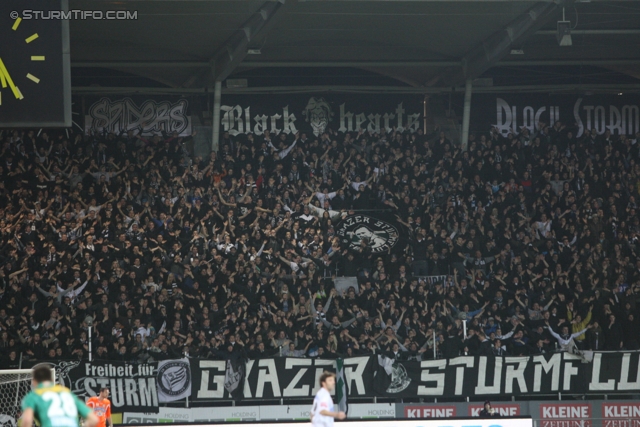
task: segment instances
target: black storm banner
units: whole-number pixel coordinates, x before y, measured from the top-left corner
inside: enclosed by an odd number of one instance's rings
[[[123,362],[99,361],[90,362],[70,361],[60,361],[58,362],[50,363],[56,372],[56,381],[68,388],[83,401],[98,394],[101,387],[109,387],[112,412],[116,413],[128,411],[134,411],[152,413],[158,412],[159,404],[157,388],[157,363],[131,364]]]
[[[292,135],[297,132],[306,133],[309,138],[319,137],[328,129],[342,133],[349,132],[368,131],[372,133],[378,133],[383,129],[389,130],[396,129],[414,132],[422,128],[423,96],[410,96],[396,97],[384,95],[314,94],[309,95],[256,95],[248,96],[236,95],[224,96],[221,108],[221,131],[228,132],[232,136],[254,134],[262,135],[268,130],[272,135],[282,133]]]
[[[613,353],[594,353],[592,362],[584,363],[583,359],[567,353],[560,353],[518,357],[477,357],[473,356],[424,361],[396,361],[376,356],[365,356],[344,359],[346,379],[350,397],[456,397],[474,395],[488,396],[537,395],[562,393],[603,394],[609,392],[637,394],[640,390],[640,352],[618,352]],[[324,370],[335,370],[335,360],[292,358],[276,358],[249,361],[246,365],[243,399],[312,398],[317,390],[318,378]],[[231,399],[225,387],[226,361],[192,360],[191,364],[193,383],[192,400],[198,401]]]
[[[487,132],[491,126],[496,126],[505,137],[511,131],[519,131],[523,126],[534,132],[541,121],[550,126],[559,120],[574,132],[575,137],[581,137],[584,133],[593,129],[601,136],[608,130],[614,135],[626,135],[633,136],[640,131],[640,98],[636,95],[593,95],[589,96],[577,95],[501,94],[497,95],[480,94],[473,95],[471,113],[472,132]]]

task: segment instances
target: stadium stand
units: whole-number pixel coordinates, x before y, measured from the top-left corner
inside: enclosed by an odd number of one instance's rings
[[[338,134],[331,130],[320,137],[269,135],[235,139],[226,134],[221,138],[220,151],[202,159],[189,153],[189,138],[167,135],[144,138],[131,133],[67,137],[54,132],[3,131],[0,158],[0,257],[0,346],[5,368],[17,367],[19,357],[35,359],[88,358],[88,323],[93,319],[93,358],[132,361],[161,360],[186,356],[227,359],[281,356],[332,357],[380,352],[399,359],[428,359],[454,356],[464,354],[526,355],[555,351],[639,349],[637,296],[640,289],[640,260],[638,256],[640,171],[638,135],[616,137],[587,132],[578,140],[570,126],[559,122],[533,133],[502,135],[496,129],[470,137],[469,150],[464,152],[442,133]],[[345,214],[367,210],[388,211],[403,227],[403,246],[395,253],[374,253],[375,238],[362,238],[355,249],[337,236],[335,226]],[[358,289],[335,290],[335,279],[345,276],[356,277]]]

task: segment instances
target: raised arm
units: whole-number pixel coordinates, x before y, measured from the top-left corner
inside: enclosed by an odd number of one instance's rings
[[[549,326],[547,326],[547,328],[551,334],[554,338],[559,341],[563,339],[560,336],[560,335],[553,331],[553,329]]]
[[[330,294],[330,295],[324,307],[323,306],[323,310],[326,314],[327,312],[331,305],[330,306],[333,296],[333,294]]]
[[[346,328],[355,322],[357,319],[358,318],[354,317],[353,318],[344,322],[341,322],[341,326],[344,328]]]
[[[582,330],[571,335],[571,337],[572,339],[580,336],[586,332],[587,330],[591,328],[591,325],[589,325]]]

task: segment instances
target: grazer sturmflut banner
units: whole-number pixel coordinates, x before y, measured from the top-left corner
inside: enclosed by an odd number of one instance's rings
[[[113,133],[118,134],[131,130],[135,135],[140,134],[144,136],[159,135],[163,132],[170,134],[177,132],[179,136],[188,136],[192,134],[189,102],[184,98],[164,99],[127,98],[113,99],[104,97],[95,100],[86,108],[84,125],[86,134],[99,133]]]
[[[519,131],[523,126],[534,132],[540,121],[550,126],[559,120],[574,132],[574,136],[581,137],[585,132],[594,129],[600,136],[608,130],[614,135],[626,135],[633,136],[640,131],[640,97],[636,95],[577,95],[503,94],[497,95],[479,94],[473,96],[471,112],[471,130],[477,132],[487,132],[491,126],[496,126],[505,137],[512,130]]]
[[[157,376],[157,363],[132,364],[123,362],[99,361],[90,362],[72,361],[58,361],[49,363],[56,371],[56,380],[62,385],[67,387],[83,401],[90,397],[95,396],[99,393],[101,387],[109,387],[112,412],[137,411],[156,413],[159,407]]]
[[[345,375],[350,397],[457,397],[473,395],[492,397],[518,395],[538,395],[562,393],[596,394],[617,393],[640,393],[640,352],[618,352],[613,353],[595,353],[592,362],[584,363],[582,358],[566,353],[559,353],[518,357],[490,357],[466,356],[457,358],[422,361],[392,361],[388,363],[377,356],[363,356],[344,359]],[[292,358],[275,358],[249,361],[247,365],[242,399],[312,398],[317,390],[317,381],[323,370],[335,370],[335,360]],[[193,383],[192,400],[197,401],[222,399],[229,400],[229,394],[225,387],[226,361],[192,359],[191,363]]]
[[[223,97],[221,109],[221,131],[228,132],[232,136],[254,134],[262,135],[266,131],[276,135],[280,133],[291,135],[297,132],[306,133],[310,139],[320,136],[328,129],[339,132],[356,132],[360,129],[378,134],[382,129],[390,130],[395,129],[414,132],[423,127],[423,97],[410,95],[403,96],[331,94],[271,95],[233,95]]]
[[[312,399],[319,388],[318,381],[321,374],[326,370],[336,372],[336,360],[304,358],[273,358],[271,359],[251,360],[246,363],[243,392],[243,399],[304,398]],[[206,400],[229,399],[229,392],[225,387],[226,362],[222,360],[192,360],[191,366],[194,389],[192,393],[191,400],[196,402]],[[366,356],[349,358],[344,360],[344,367],[351,395],[373,396],[373,358]]]
[[[490,396],[529,395],[563,393],[582,393],[623,392],[640,389],[639,352],[634,352],[618,353],[595,353],[592,363],[584,363],[583,359],[568,353],[559,353],[517,357],[484,357],[472,356],[416,362],[394,361],[390,366],[379,361],[374,385],[376,395],[389,397],[432,396],[458,397],[471,395]]]

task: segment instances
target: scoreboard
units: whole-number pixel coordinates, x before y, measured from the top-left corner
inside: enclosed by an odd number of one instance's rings
[[[0,127],[71,127],[71,93],[69,37],[69,21],[64,19],[64,11],[68,10],[68,0],[21,0],[19,1],[0,1],[0,83]]]

